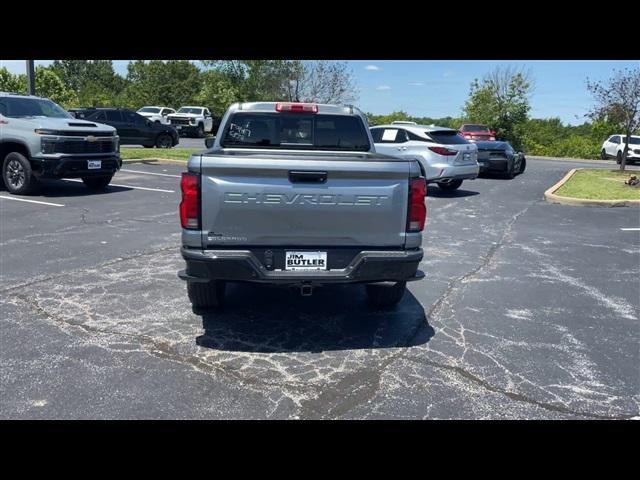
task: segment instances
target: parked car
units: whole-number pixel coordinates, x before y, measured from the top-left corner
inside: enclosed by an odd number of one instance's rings
[[[81,178],[85,185],[96,190],[104,189],[121,166],[118,138],[115,128],[103,124],[78,120],[54,102],[46,98],[0,92],[0,164],[4,183],[9,193],[21,195],[30,193],[36,189],[40,178]]]
[[[626,135],[620,134],[609,136],[609,138],[602,144],[601,159],[616,158],[616,162],[620,165],[626,142]],[[629,143],[629,147],[627,153],[627,162],[632,164],[639,160],[640,160],[640,136],[631,135]]]
[[[507,142],[499,141],[481,141],[476,143],[478,150],[478,161],[481,173],[500,173],[510,179],[515,177],[515,175],[522,174],[526,168],[526,160],[524,153],[515,151],[511,145]]]
[[[139,109],[136,113],[137,113],[156,123],[170,125],[170,122],[167,117],[170,113],[171,114],[175,113],[175,110],[170,108],[164,107],[150,106],[146,106]]]
[[[495,131],[491,130],[488,126],[479,124],[463,124],[459,129],[460,134],[466,139],[470,141],[496,141],[496,135]]]
[[[413,122],[403,122],[405,121],[371,127],[371,132],[375,145],[376,151],[385,154],[418,161],[423,175],[429,183],[436,183],[441,189],[449,191],[459,188],[465,179],[471,180],[477,178],[479,171],[479,166],[477,162],[477,146],[459,136],[456,130],[443,127],[419,125]]]
[[[170,124],[176,128],[180,135],[194,135],[202,139],[206,133],[215,133],[213,130],[213,118],[208,108],[199,106],[183,106],[175,113],[167,116]]]
[[[98,122],[113,126],[117,131],[120,138],[120,144],[127,145],[142,145],[146,148],[171,148],[179,143],[179,137],[177,132],[172,126],[168,125],[157,124],[135,112],[126,109],[114,108],[92,108],[76,113],[76,114],[87,120]]]
[[[258,102],[232,105],[224,116],[219,131],[210,150],[192,155],[181,181],[182,201],[179,208],[182,228],[182,254],[187,267],[178,274],[187,284],[187,291],[195,314],[221,306],[227,282],[252,282],[290,286],[309,296],[318,285],[357,283],[365,284],[369,299],[373,304],[389,306],[397,304],[405,292],[406,282],[425,277],[418,267],[423,256],[421,232],[426,218],[425,196],[426,184],[416,160],[387,156],[375,152],[364,114],[354,107],[298,103]]]

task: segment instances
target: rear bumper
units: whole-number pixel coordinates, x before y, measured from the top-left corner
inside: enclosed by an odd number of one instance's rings
[[[480,161],[479,159],[480,169],[480,173],[491,172],[507,172],[509,165],[509,159],[491,159],[493,160],[488,160]]]
[[[476,164],[449,166],[442,168],[438,176],[433,178],[428,178],[429,183],[456,180],[475,179],[479,174],[479,166],[476,162]]]
[[[31,159],[35,175],[44,178],[75,178],[91,176],[103,176],[115,174],[121,167],[122,161],[119,155],[86,157],[76,155],[72,156],[62,156],[58,158],[34,157]],[[100,169],[88,169],[88,160],[100,160],[102,164]]]
[[[211,280],[242,281],[263,283],[290,284],[310,283],[316,284],[351,283],[364,283],[388,281],[409,281],[418,280],[424,277],[424,273],[417,270],[419,264],[423,257],[423,249],[387,251],[361,251],[345,268],[322,271],[299,272],[278,270],[267,270],[254,254],[247,250],[211,250],[189,249],[182,246],[181,253],[186,262],[186,269],[179,272],[178,277],[189,282],[207,282]],[[331,249],[327,249],[328,255],[331,255]]]

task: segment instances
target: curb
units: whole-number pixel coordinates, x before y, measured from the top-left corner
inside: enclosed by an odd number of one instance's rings
[[[608,200],[586,199],[582,199],[570,197],[565,197],[557,195],[554,192],[564,185],[574,174],[577,170],[582,170],[582,168],[578,168],[576,169],[572,169],[558,182],[544,192],[545,200],[551,203],[578,206],[592,206],[615,207],[627,206],[630,207],[640,207],[640,200]]]
[[[156,163],[165,164],[170,164],[187,166],[187,160],[183,161],[179,160],[158,158],[147,158],[145,159],[132,159],[122,160],[123,165],[126,164],[144,163],[145,164],[158,164]]]

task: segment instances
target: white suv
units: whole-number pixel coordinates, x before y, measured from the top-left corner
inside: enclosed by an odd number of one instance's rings
[[[170,125],[170,122],[166,115],[175,113],[175,110],[170,108],[165,107],[151,106],[145,106],[136,111],[137,113],[145,117],[153,122],[166,125]]]
[[[626,141],[626,135],[619,134],[610,136],[602,145],[601,156],[602,159],[612,158],[616,158],[617,164],[621,163]],[[640,136],[631,135],[630,142],[627,154],[627,163],[634,163],[640,159]]]
[[[460,187],[464,179],[476,179],[479,173],[479,165],[477,161],[478,149],[477,145],[464,139],[456,130],[443,127],[419,125],[414,122],[401,121],[386,125],[375,126],[370,128],[377,152],[398,157],[415,159],[419,162],[424,176],[429,183],[437,183],[442,190],[454,190]]]

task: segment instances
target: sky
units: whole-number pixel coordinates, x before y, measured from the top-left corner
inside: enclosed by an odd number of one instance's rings
[[[609,78],[615,69],[640,66],[640,60],[624,61],[449,61],[433,60],[405,61],[393,60],[347,61],[353,72],[359,92],[359,99],[356,103],[361,110],[375,114],[384,114],[402,110],[413,116],[437,118],[460,115],[468,95],[471,82],[476,78],[480,78],[497,66],[504,65],[527,68],[531,73],[534,83],[534,88],[530,98],[531,109],[530,116],[534,118],[559,117],[565,124],[578,125],[586,121],[585,115],[594,101],[586,88],[586,77],[599,81]],[[13,73],[25,73],[25,62],[21,60],[0,60],[0,67],[5,67]],[[114,60],[114,68],[118,74],[126,75],[127,60]],[[35,65],[49,65],[51,60],[38,60]]]

